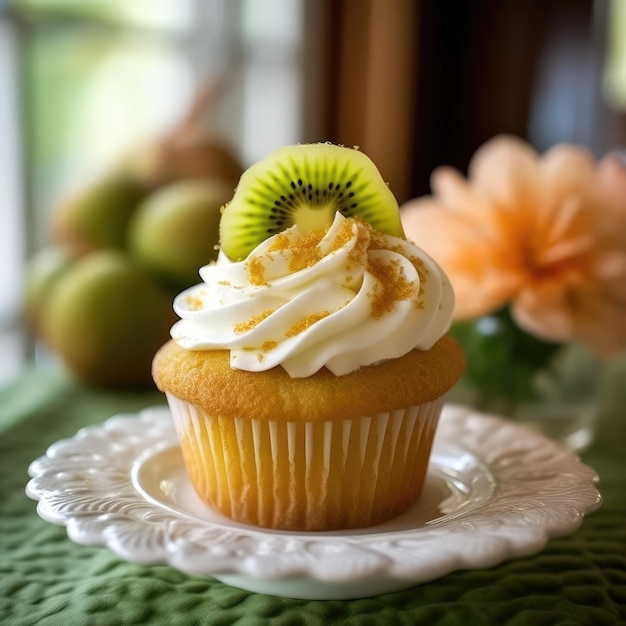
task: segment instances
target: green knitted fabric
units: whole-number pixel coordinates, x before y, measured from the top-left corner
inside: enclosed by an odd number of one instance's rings
[[[626,441],[626,367],[617,368],[604,405],[600,431],[592,448],[584,456],[584,461],[599,472],[604,505],[588,517],[575,535],[550,541],[539,555],[507,562],[491,569],[457,572],[405,591],[367,599],[344,601],[315,601],[278,598],[242,591],[208,578],[189,576],[165,566],[139,566],[119,559],[106,549],[76,545],[67,538],[65,529],[42,521],[36,513],[36,504],[24,494],[29,462],[45,453],[47,446],[62,438],[71,437],[82,426],[100,423],[111,415],[165,402],[158,393],[127,394],[99,392],[78,387],[56,372],[31,370],[0,393],[0,624],[15,626],[164,624],[169,625],[303,625],[350,624],[366,626],[427,624],[433,626],[472,625],[603,625],[626,624],[626,463],[623,458]]]

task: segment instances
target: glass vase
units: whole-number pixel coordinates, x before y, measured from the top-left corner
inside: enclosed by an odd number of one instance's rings
[[[578,452],[587,448],[593,441],[604,381],[605,363],[580,345],[547,342],[527,333],[517,326],[506,309],[497,313],[454,325],[450,332],[463,346],[468,362],[466,373],[451,392],[449,401],[470,405],[483,412],[491,413],[516,422],[525,427],[539,432]]]

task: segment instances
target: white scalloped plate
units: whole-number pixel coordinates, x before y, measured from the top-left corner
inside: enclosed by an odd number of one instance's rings
[[[493,416],[482,415],[464,407],[447,405],[442,413],[424,491],[418,502],[406,513],[383,524],[357,531],[310,533],[273,531],[235,523],[211,510],[198,499],[187,478],[168,408],[148,408],[138,414],[113,416],[103,424],[82,429],[73,438],[56,442],[44,456],[31,463],[26,495],[38,501],[37,512],[46,521],[67,526],[68,537],[79,544],[105,546],[124,559],[144,564],[165,563],[187,573],[212,576],[226,583],[247,590],[281,596],[312,599],[332,599],[366,597],[399,590],[434,579],[459,569],[492,567],[508,558],[530,555],[541,550],[549,538],[572,533],[601,502],[596,473],[559,444]]]

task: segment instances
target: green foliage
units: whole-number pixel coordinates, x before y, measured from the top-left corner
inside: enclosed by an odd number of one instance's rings
[[[486,408],[494,405],[494,400],[500,400],[501,404],[508,408],[513,407],[521,401],[533,399],[535,395],[534,380],[536,372],[548,365],[562,344],[543,341],[523,331],[511,317],[509,310],[505,308],[491,315],[468,321],[454,324],[450,334],[456,338],[463,347],[467,358],[467,369],[462,383],[472,388],[476,395],[475,401],[478,408]]]

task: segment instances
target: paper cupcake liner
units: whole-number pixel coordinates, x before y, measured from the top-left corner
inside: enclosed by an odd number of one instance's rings
[[[432,443],[443,402],[442,398],[422,405],[366,417],[336,421],[307,422],[268,421],[242,417],[230,418],[208,415],[202,408],[167,394],[190,480],[201,498],[213,508],[237,521],[270,528],[292,530],[324,530],[365,527],[384,521],[406,510],[419,497],[428,464]]]

